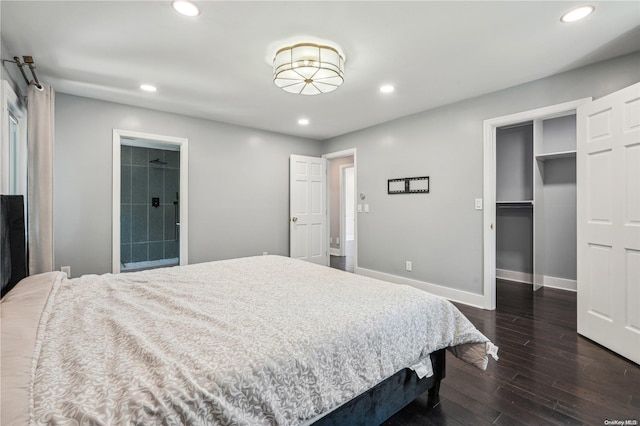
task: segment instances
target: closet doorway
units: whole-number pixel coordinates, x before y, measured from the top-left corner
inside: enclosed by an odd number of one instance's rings
[[[114,273],[187,264],[188,218],[187,214],[188,162],[187,139],[118,130],[114,130],[113,143],[113,257],[112,268]]]
[[[496,309],[496,278],[531,284],[534,291],[544,286],[576,290],[576,216],[575,115],[577,107],[592,100],[588,98],[489,120],[484,123],[484,276],[484,309]]]

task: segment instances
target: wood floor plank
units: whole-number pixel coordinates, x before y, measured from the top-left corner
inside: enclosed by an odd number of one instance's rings
[[[503,413],[494,421],[494,425],[516,426],[524,425],[527,426],[527,424],[516,418],[511,417],[508,415]]]
[[[593,424],[594,422],[601,425],[601,420],[595,420],[598,414],[608,407],[596,406],[591,402],[571,393],[558,389],[552,387],[545,383],[542,383],[520,374],[512,381],[511,385],[519,388],[534,394],[543,394],[555,402],[554,409],[558,410],[566,414],[587,424]]]
[[[520,394],[504,386],[503,386],[493,395],[509,402],[520,410],[524,410],[527,414],[529,419],[528,423],[536,425],[541,424],[572,425],[577,425],[582,424],[582,422],[554,409],[555,403],[547,398],[540,395],[530,395],[532,393]],[[522,414],[518,418],[525,418]]]
[[[502,413],[496,409],[488,405],[481,402],[472,395],[462,392],[451,386],[448,386],[447,381],[444,381],[441,388],[441,396],[446,399],[466,408],[475,414],[476,421],[483,421],[492,424],[500,417]]]

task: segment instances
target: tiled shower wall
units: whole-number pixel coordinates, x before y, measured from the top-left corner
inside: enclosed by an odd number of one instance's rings
[[[127,263],[179,258],[179,244],[176,233],[176,207],[173,201],[178,201],[180,152],[127,146],[121,146],[121,262],[125,267]],[[152,200],[155,196],[161,199],[159,207],[152,207]],[[156,164],[149,162],[157,159],[168,164]]]

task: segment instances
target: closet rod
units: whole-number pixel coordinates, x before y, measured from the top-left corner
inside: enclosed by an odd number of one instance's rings
[[[23,56],[24,64],[18,56],[14,56],[13,60],[2,59],[2,63],[9,62],[15,63],[18,67],[27,85],[32,83],[29,79],[26,73],[23,68],[27,64],[33,77],[33,82],[38,90],[43,90],[43,87],[40,83],[35,72],[36,67],[34,62],[32,56]]]

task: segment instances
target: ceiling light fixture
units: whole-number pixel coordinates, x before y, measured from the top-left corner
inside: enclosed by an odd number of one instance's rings
[[[308,95],[315,95],[335,91],[344,81],[344,56],[337,47],[312,43],[300,43],[278,49],[273,60],[273,77],[275,85],[290,93]]]
[[[301,125],[308,125],[310,121],[308,120],[310,119],[302,118],[298,120],[298,124]]]
[[[379,88],[380,92],[385,93],[390,93],[394,91],[395,89],[393,85],[384,85]]]
[[[595,8],[594,6],[589,5],[587,6],[583,6],[573,9],[566,13],[560,18],[561,22],[565,23],[569,23],[577,21],[582,19],[594,12]]]
[[[149,92],[156,92],[157,90],[158,89],[154,86],[149,84],[141,84],[140,87],[141,90]]]
[[[179,13],[185,16],[192,17],[199,16],[200,12],[199,8],[193,3],[189,1],[172,1],[172,7]]]

